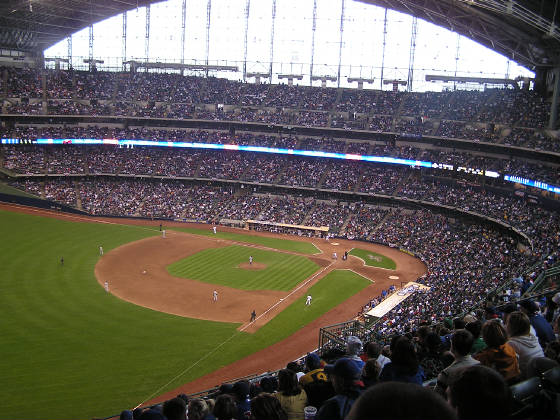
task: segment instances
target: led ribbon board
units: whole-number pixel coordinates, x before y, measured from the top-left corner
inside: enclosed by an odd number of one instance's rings
[[[198,143],[194,142],[169,142],[149,140],[139,140],[125,139],[121,140],[113,139],[37,139],[34,144],[43,145],[60,145],[64,144],[81,145],[102,145],[106,144],[127,147],[141,146],[150,147],[167,147],[220,150],[230,150],[248,152],[290,155],[337,159],[364,161],[432,168],[432,162],[382,156],[375,156],[351,154],[293,149],[275,148],[256,146],[247,146],[228,144]],[[9,139],[2,139],[2,144],[9,144],[3,141]]]
[[[551,185],[547,183],[541,181],[533,180],[513,175],[504,175],[504,180],[507,181],[524,185],[544,190],[552,192],[560,195],[560,187],[558,186]]]
[[[40,139],[34,141],[16,139],[2,138],[0,144],[25,144],[29,142],[40,145],[117,145],[123,147],[143,146],[148,147],[169,147],[198,149],[225,150],[301,156],[359,161],[363,161],[419,167],[453,170],[454,166],[447,164],[441,164],[424,161],[390,157],[352,154],[279,148],[273,148],[257,146],[248,146],[229,144],[222,144],[187,142],[179,142],[125,139],[121,140],[115,139]],[[504,175],[504,180],[560,194],[560,187],[536,180],[529,179],[513,175]],[[483,171],[486,177],[497,178],[501,175],[494,171]],[[468,168],[457,167],[457,170],[471,173],[475,171]]]

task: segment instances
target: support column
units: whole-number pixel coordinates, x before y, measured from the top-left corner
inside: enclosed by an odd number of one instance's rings
[[[338,70],[337,75],[337,87],[340,87],[341,71],[342,54],[343,44],[344,21],[345,9],[345,0],[342,0],[341,10],[340,21],[340,27],[339,50]]]
[[[149,60],[149,56],[150,50],[149,52],[150,28],[150,6],[149,3],[146,7],[146,21],[145,26],[146,24],[145,33],[145,60],[147,64]],[[148,69],[146,67],[146,73]]]
[[[386,46],[387,26],[387,8],[385,9],[384,20],[383,43],[382,52],[382,64],[381,71],[380,86],[381,91],[383,87],[384,75],[384,68],[385,52]]]
[[[210,35],[211,13],[211,0],[207,0],[207,14],[206,35],[206,56],[205,61],[206,67],[205,74],[207,78],[208,76],[209,53],[210,39]]]
[[[248,32],[249,24],[250,4],[250,0],[246,0],[245,13],[245,19],[244,42],[244,48],[243,71],[243,81],[246,81],[247,75],[247,52]]]
[[[93,24],[90,24],[89,27],[89,70],[92,71],[92,66],[94,66],[93,59],[94,36],[93,28]]]
[[[269,83],[272,83],[273,66],[274,56],[274,42],[275,30],[276,8],[276,0],[273,0],[272,5],[272,23],[271,27],[270,50],[270,56],[269,79]]]
[[[312,27],[312,40],[311,49],[310,70],[310,86],[312,85],[313,77],[314,56],[315,40],[316,27],[317,9],[317,0],[314,0],[313,8]]]
[[[127,60],[127,14],[126,10],[123,14],[122,27],[122,69],[124,72],[125,68],[125,64],[124,64]]]
[[[460,59],[460,41],[461,37],[458,33],[456,36],[456,47],[455,62],[455,66],[454,77],[457,77],[458,68],[458,64]],[[456,80],[454,80],[453,82],[454,92],[456,89]]]
[[[68,69],[72,69],[73,68],[72,61],[73,50],[72,45],[72,35],[69,35],[67,39],[67,53],[68,65]]]
[[[558,117],[558,106],[560,98],[560,67],[553,68],[554,79],[553,84],[554,82],[554,87],[550,113],[548,128],[552,130],[556,129]]]
[[[186,0],[182,0],[182,23],[181,44],[181,64],[184,64],[185,54],[185,50],[186,28]]]
[[[407,83],[407,91],[410,92],[412,91],[413,77],[414,68],[415,52],[416,45],[417,29],[417,17],[413,17],[412,21],[411,34],[411,38],[409,54],[409,63]]]

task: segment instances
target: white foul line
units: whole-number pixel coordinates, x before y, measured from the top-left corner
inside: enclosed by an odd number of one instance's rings
[[[325,267],[305,281],[283,298],[279,301],[273,305],[255,319],[257,320],[272,310],[279,305],[286,299],[288,298],[300,289],[305,286],[314,279],[330,267],[334,262],[333,260],[329,265]],[[239,331],[243,331],[253,323],[250,323],[239,329]]]

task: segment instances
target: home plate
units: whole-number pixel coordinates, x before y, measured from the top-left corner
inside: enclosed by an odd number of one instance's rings
[[[331,245],[332,245],[336,246],[340,244],[336,242],[332,242]]]
[[[389,279],[394,280],[398,280],[399,278],[399,276],[396,276],[392,275],[388,277]]]

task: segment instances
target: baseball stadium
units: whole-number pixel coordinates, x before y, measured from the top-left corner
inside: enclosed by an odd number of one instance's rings
[[[0,419],[157,419],[178,420],[447,418],[454,419],[527,419],[560,417],[560,120],[560,0],[52,0],[6,0],[0,3],[0,315],[0,386],[3,391]]]

